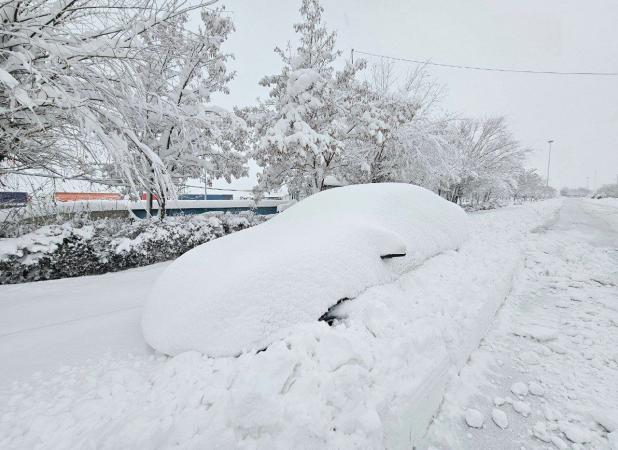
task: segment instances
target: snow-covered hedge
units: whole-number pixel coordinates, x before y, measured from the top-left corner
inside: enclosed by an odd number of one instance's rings
[[[600,188],[593,194],[593,198],[618,198],[618,183],[614,184],[610,184],[604,185]]]
[[[258,216],[252,213],[236,214],[213,214],[179,217],[169,217],[162,221],[155,219],[147,220],[105,219],[94,221],[78,219],[59,225],[48,225],[19,237],[0,240],[0,284],[7,284],[104,273],[151,264],[175,258],[198,245],[233,232],[248,228],[265,220],[265,216]]]
[[[509,200],[501,199],[494,199],[492,200],[486,201],[478,203],[463,204],[462,207],[465,211],[470,212],[478,211],[491,210],[506,207],[513,202]]]

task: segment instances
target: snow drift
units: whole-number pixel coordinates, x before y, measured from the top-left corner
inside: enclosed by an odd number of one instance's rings
[[[305,199],[264,224],[227,236],[197,247],[180,257],[165,270],[153,287],[144,311],[142,326],[146,340],[154,349],[173,355],[193,349],[211,356],[231,356],[266,346],[278,337],[285,336],[287,328],[298,324],[315,322],[342,298],[354,298],[369,287],[389,282],[430,257],[447,250],[458,248],[468,236],[467,217],[461,208],[422,188],[406,184],[387,183],[349,186],[322,192]]]

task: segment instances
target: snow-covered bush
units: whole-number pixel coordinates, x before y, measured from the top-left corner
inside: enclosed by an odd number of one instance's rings
[[[477,202],[466,203],[461,205],[464,210],[469,212],[489,210],[501,208],[508,206],[512,201],[505,199],[489,199],[491,200],[475,203]]]
[[[211,240],[252,226],[265,220],[265,216],[258,216],[252,213],[235,214],[210,214],[147,220],[105,219],[95,221],[73,220],[60,225],[48,225],[20,237],[0,240],[0,284],[7,284],[106,273],[151,264],[175,258],[196,246]]]
[[[589,197],[592,193],[593,192],[589,189],[584,187],[574,188],[567,187],[563,187],[560,191],[560,195],[566,197]],[[618,189],[617,192],[618,194]]]
[[[601,187],[593,194],[593,198],[618,198],[618,183],[614,184],[606,184]]]

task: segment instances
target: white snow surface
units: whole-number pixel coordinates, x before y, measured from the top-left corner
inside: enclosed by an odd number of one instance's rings
[[[468,237],[468,218],[460,207],[423,188],[407,184],[384,183],[348,186],[321,192],[301,201],[267,222],[196,247],[173,262],[157,280],[145,309],[142,324],[146,341],[159,352],[173,355],[194,349],[210,356],[236,356],[244,351],[263,348],[285,335],[297,324],[313,324],[342,298],[353,299],[370,287],[390,282],[432,256],[448,250],[458,249]],[[404,258],[382,260],[380,255],[407,254]]]
[[[294,326],[262,352],[253,351],[234,357],[209,357],[193,350],[171,358],[148,350],[137,332],[137,309],[131,309],[126,320],[115,320],[121,302],[140,303],[164,264],[151,271],[143,269],[99,276],[0,287],[0,359],[10,365],[10,372],[0,379],[0,449],[42,448],[67,449],[80,448],[173,448],[306,449],[322,448],[405,449],[418,444],[440,403],[449,380],[454,378],[489,329],[496,311],[511,289],[513,279],[522,262],[522,253],[529,231],[550,219],[561,203],[557,200],[469,215],[471,236],[457,251],[447,251],[396,278],[361,292],[353,301],[342,303],[336,314],[343,319],[331,327],[315,320]],[[112,341],[111,354],[91,345],[91,336]],[[207,288],[202,277],[189,282]],[[84,311],[76,312],[75,306],[81,303]],[[126,283],[119,292],[118,280]]]
[[[490,331],[457,377],[452,378],[441,407],[419,448],[455,448],[464,450],[525,449],[616,449],[618,433],[618,278],[618,200],[566,199],[554,220],[529,235],[524,266],[513,291],[501,309]],[[469,428],[462,417],[469,409],[475,409],[486,415],[499,404],[509,416],[508,429],[492,423],[480,430]]]

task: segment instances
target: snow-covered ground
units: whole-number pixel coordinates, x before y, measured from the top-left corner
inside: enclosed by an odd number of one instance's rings
[[[140,310],[149,288],[165,264],[108,275],[0,287],[0,361],[4,361],[0,381],[0,448],[291,448],[407,448],[425,442],[440,448],[517,448],[534,444],[527,431],[538,421],[537,404],[545,399],[555,410],[566,406],[559,395],[579,396],[567,404],[576,409],[584,400],[597,399],[598,412],[611,422],[611,407],[616,405],[616,350],[616,215],[618,208],[610,203],[567,201],[556,217],[561,199],[471,215],[472,238],[458,250],[437,255],[393,282],[368,289],[352,301],[342,303],[335,313],[342,319],[332,327],[321,321],[299,326],[263,351],[244,354],[237,358],[208,358],[191,351],[172,358],[151,352],[144,342],[139,329]],[[509,426],[503,431],[489,422],[494,397],[511,397],[515,406],[516,395],[508,392],[517,381],[527,382],[528,391],[543,388],[543,396],[526,395],[516,407],[523,411],[529,402],[532,414],[527,420],[502,405]],[[603,433],[580,411],[570,411],[561,417],[569,433],[591,433],[599,448],[608,445]],[[472,431],[465,423],[463,409],[470,407],[484,415],[484,428]],[[449,394],[425,441],[423,435],[450,381]],[[500,312],[500,327],[491,329],[494,317],[516,279],[516,289]],[[557,308],[535,302],[548,297],[567,307]],[[465,364],[484,336],[488,336],[469,364]],[[570,290],[578,291],[579,301],[570,299]],[[471,410],[469,421],[482,419]],[[544,377],[533,371],[548,367]],[[516,325],[520,338],[508,330]],[[567,414],[582,416],[581,423]]]
[[[555,221],[531,236],[526,253],[526,264],[513,293],[499,314],[495,326],[472,356],[470,361],[450,386],[440,412],[428,433],[424,447],[470,449],[571,448],[618,449],[618,201],[606,200],[567,200]]]
[[[0,372],[0,386],[6,387],[12,381],[25,379],[35,372],[55,370],[64,365],[79,365],[90,359],[95,360],[107,353],[117,356],[124,356],[131,352],[138,354],[151,354],[150,350],[143,340],[140,327],[142,305],[153,281],[170,262],[166,262],[140,268],[108,274],[21,284],[0,286],[0,359],[3,363]]]

